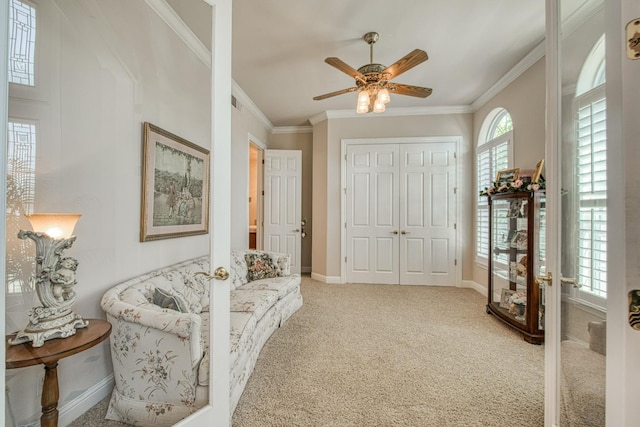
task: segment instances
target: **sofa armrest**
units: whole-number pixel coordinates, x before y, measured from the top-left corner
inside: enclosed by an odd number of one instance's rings
[[[189,351],[187,355],[192,366],[197,365],[202,357],[203,351],[201,338],[202,320],[197,314],[189,313],[183,313],[172,310],[160,309],[151,304],[135,306],[119,300],[119,286],[106,292],[101,301],[101,308],[108,314],[114,329],[119,323],[137,325],[141,327],[156,330],[160,333],[177,336],[180,340],[189,344]]]
[[[118,292],[111,290],[106,293],[100,305],[107,314],[107,319],[112,325],[110,344],[116,386],[119,394],[132,399],[170,403],[184,405],[195,405],[198,370],[204,351],[201,335],[202,321],[198,315],[190,313],[182,313],[158,308],[152,305],[135,306],[117,299]]]

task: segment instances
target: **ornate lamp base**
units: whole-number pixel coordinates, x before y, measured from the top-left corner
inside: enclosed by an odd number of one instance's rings
[[[68,308],[56,308],[34,307],[29,314],[30,321],[27,327],[21,331],[17,333],[15,339],[9,340],[9,344],[14,345],[32,341],[32,347],[41,347],[46,340],[57,338],[66,338],[76,334],[76,329],[87,327],[88,321],[83,320],[81,316],[76,314]]]

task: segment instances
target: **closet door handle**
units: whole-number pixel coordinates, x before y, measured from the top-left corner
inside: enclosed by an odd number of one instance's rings
[[[401,234],[406,235],[406,234],[410,234],[411,233],[404,230],[403,231],[402,229]]]
[[[398,232],[398,231],[399,230],[394,230],[389,233],[396,235],[400,234]]]

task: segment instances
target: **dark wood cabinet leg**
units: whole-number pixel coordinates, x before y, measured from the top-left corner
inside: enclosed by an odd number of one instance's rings
[[[58,423],[58,413],[57,406],[59,398],[59,387],[57,373],[57,360],[56,362],[45,364],[45,375],[42,393],[41,403],[42,407],[41,427],[57,427]]]

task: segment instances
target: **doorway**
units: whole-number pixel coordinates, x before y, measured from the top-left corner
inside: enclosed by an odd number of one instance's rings
[[[344,263],[344,281],[351,283],[404,284],[411,285],[452,285],[457,283],[457,250],[456,143],[450,140],[416,139],[401,140],[364,140],[344,146],[345,172],[343,214],[345,218],[343,239]]]
[[[248,210],[249,214],[248,229],[248,249],[263,249],[262,241],[263,209],[263,175],[264,149],[250,140],[249,145],[249,189]]]

